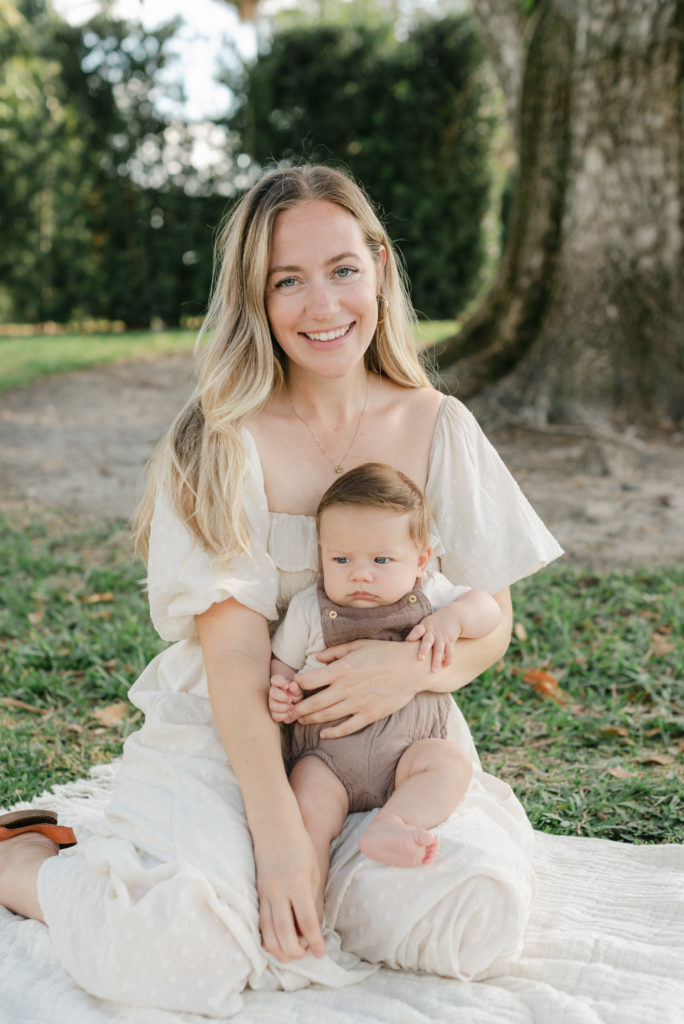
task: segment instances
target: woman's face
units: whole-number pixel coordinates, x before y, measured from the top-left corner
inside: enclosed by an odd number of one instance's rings
[[[378,316],[377,297],[386,256],[383,248],[377,261],[371,255],[358,222],[351,214],[336,204],[322,200],[309,200],[279,214],[274,225],[265,300],[272,333],[289,359],[290,371],[294,366],[324,377],[335,378],[344,376],[360,364],[376,330]]]

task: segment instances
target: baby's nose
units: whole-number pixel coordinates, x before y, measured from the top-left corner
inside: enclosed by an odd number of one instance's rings
[[[361,580],[370,580],[372,577],[372,567],[367,563],[358,563],[352,567],[352,575],[354,579]]]

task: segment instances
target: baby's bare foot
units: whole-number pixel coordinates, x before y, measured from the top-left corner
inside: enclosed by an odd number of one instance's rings
[[[370,858],[392,866],[407,867],[431,863],[437,855],[439,843],[438,837],[419,827],[408,825],[398,817],[376,817],[359,839],[359,846],[362,852]]]

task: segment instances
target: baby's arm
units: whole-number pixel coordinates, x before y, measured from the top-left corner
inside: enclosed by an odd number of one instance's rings
[[[417,658],[423,661],[432,649],[432,672],[451,665],[454,645],[459,638],[476,639],[486,636],[496,628],[501,620],[501,608],[491,595],[481,590],[471,589],[456,600],[446,605],[442,609],[427,616],[411,630],[406,639],[410,641],[420,641]]]
[[[293,679],[295,673],[294,669],[272,655],[270,673],[270,685],[268,697],[268,705],[271,716],[275,722],[290,722],[290,712],[292,705],[300,701],[303,696],[303,692],[299,686]]]

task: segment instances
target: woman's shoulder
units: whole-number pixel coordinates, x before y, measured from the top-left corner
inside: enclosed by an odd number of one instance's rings
[[[383,393],[384,401],[402,411],[408,411],[412,414],[416,413],[437,415],[442,401],[445,396],[440,392],[431,386],[421,387],[409,387],[395,383],[385,378],[380,378],[379,387]]]

